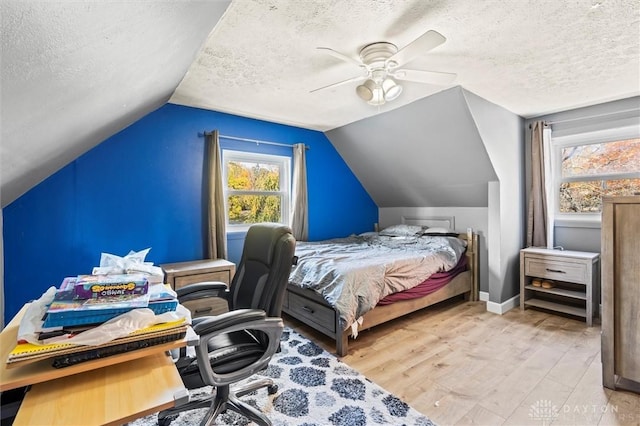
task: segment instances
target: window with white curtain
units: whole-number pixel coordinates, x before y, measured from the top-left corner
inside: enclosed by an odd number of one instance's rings
[[[291,158],[283,156],[228,150],[224,149],[222,153],[225,205],[226,209],[227,230],[234,231],[246,230],[251,224],[261,222],[274,222],[288,224],[289,220],[289,210],[291,195],[290,173],[291,167]]]
[[[603,195],[631,195],[640,191],[640,132],[638,126],[627,127],[579,133],[558,137],[552,135],[551,148],[551,168],[553,188],[551,193],[555,220],[568,221],[587,221],[600,222]]]

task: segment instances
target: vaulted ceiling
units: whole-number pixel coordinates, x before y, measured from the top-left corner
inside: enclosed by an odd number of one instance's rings
[[[410,0],[274,0],[114,2],[103,0],[81,2],[18,0],[4,0],[0,3],[2,19],[0,193],[3,207],[79,155],[166,102],[198,107],[325,131],[368,119],[369,126],[378,116],[457,85],[520,116],[531,117],[640,94],[640,3],[626,0],[526,1]],[[326,46],[356,60],[361,47],[376,41],[388,41],[402,49],[429,29],[445,35],[446,42],[408,62],[407,68],[455,73],[458,77],[449,85],[433,85],[403,81],[404,90],[397,100],[374,108],[355,96],[355,82],[311,93],[313,89],[360,75],[360,67],[315,49]]]

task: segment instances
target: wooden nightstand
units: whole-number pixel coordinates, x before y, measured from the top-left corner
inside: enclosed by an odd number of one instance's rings
[[[219,281],[229,285],[235,273],[235,264],[226,260],[220,259],[207,259],[200,260],[159,265],[165,271],[165,282],[175,289],[191,284],[206,281]],[[210,298],[184,303],[184,306],[188,308],[191,312],[193,317],[219,314],[227,311],[228,309],[225,301],[217,298]]]
[[[600,298],[600,288],[599,253],[555,250],[540,248],[527,248],[520,251],[520,306],[522,310],[529,306],[585,318],[587,325],[592,326],[593,316],[597,315]],[[545,288],[533,285],[533,278],[544,280],[550,280],[554,283],[552,288]]]

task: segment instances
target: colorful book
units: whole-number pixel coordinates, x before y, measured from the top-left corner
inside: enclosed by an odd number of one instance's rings
[[[52,331],[60,327],[71,326],[79,326],[103,323],[119,315],[129,312],[132,308],[120,308],[122,309],[99,310],[93,310],[86,312],[76,312],[72,311],[54,312],[52,315],[48,314],[45,317],[42,328],[49,331]],[[171,312],[176,310],[178,303],[175,298],[171,300],[166,300],[150,301],[146,307],[150,309],[157,315],[167,312]]]
[[[148,289],[148,282],[146,276],[142,274],[115,274],[111,275],[78,275],[75,284],[75,297],[81,299],[86,299],[112,297],[130,295],[143,295],[147,293]]]

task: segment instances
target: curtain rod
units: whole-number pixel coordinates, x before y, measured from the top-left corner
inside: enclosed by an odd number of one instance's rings
[[[640,113],[640,109],[634,108],[625,110],[607,113],[597,114],[589,116],[579,117],[561,120],[551,121],[544,121],[544,125],[549,126],[555,124],[584,120],[609,116],[614,115],[622,114],[630,112],[636,112]],[[531,128],[531,123],[528,127]]]
[[[293,145],[286,144],[282,143],[268,141],[253,139],[243,138],[219,134],[218,137],[230,140],[254,143],[258,145],[261,144],[286,147],[293,148]],[[206,131],[202,133],[198,133],[198,136],[202,137],[207,136],[212,134],[212,132],[206,132]],[[307,150],[311,149],[305,145],[305,149]]]

